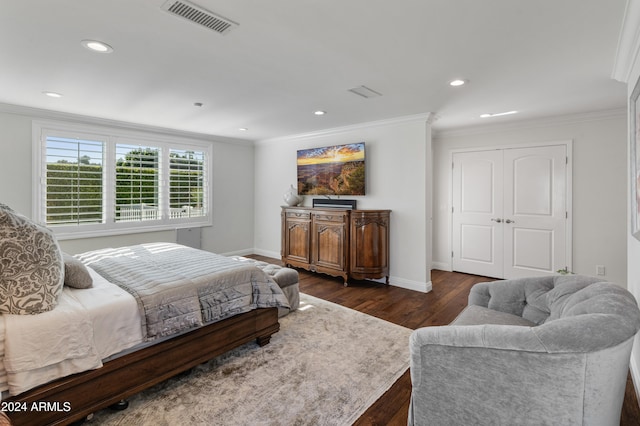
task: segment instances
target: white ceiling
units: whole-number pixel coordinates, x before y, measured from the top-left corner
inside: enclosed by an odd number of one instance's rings
[[[192,0],[196,4],[240,24],[225,36],[169,14],[160,8],[166,0],[2,0],[0,10],[0,102],[195,132],[255,140],[302,133],[372,121],[432,112],[436,113],[435,130],[441,130],[551,116],[616,109],[626,106],[626,85],[611,79],[626,0]],[[113,46],[113,54],[92,53],[80,45],[82,39],[98,39]],[[384,95],[367,100],[347,90],[363,84]],[[481,120],[479,114],[518,110],[520,114]],[[469,81],[464,87],[452,88],[447,82],[457,77]],[[56,100],[43,95],[43,91],[59,92],[65,96]],[[312,114],[318,108],[328,113],[320,118]]]

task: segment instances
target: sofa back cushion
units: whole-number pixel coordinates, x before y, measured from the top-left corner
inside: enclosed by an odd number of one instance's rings
[[[62,290],[64,275],[64,268],[62,255],[56,239],[52,232],[48,229],[15,212],[4,204],[0,204],[0,313],[13,314],[35,314],[45,312],[54,308],[57,304],[58,297]]]
[[[505,280],[476,284],[470,295],[470,303],[475,304],[499,311],[517,315],[536,324],[542,324],[549,320],[558,319],[566,313],[565,308],[575,293],[594,283],[603,281],[597,278],[578,275],[557,275],[551,276],[522,278],[515,280]]]
[[[514,315],[518,315],[536,325],[531,331],[535,334],[536,338],[549,352],[586,352],[614,346],[631,338],[640,328],[640,311],[632,294],[619,286],[594,277],[575,275],[561,276],[533,277],[476,284],[472,289],[469,298],[469,303]]]

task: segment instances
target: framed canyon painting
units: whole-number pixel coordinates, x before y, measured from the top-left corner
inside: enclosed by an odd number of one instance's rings
[[[297,152],[297,182],[299,195],[318,195],[322,196],[339,195],[365,195],[365,142],[299,150]]]

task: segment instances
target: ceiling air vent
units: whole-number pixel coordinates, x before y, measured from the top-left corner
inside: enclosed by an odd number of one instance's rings
[[[367,87],[363,85],[358,87],[357,87],[347,90],[349,91],[365,98],[371,98],[375,97],[382,96],[382,94]]]
[[[234,22],[213,13],[205,9],[187,1],[181,0],[169,0],[163,4],[162,8],[168,12],[208,28],[221,34],[225,34],[238,25],[238,24]]]

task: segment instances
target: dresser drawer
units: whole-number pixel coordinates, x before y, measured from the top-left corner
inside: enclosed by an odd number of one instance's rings
[[[307,211],[293,211],[290,210],[286,211],[286,218],[297,219],[305,219],[309,220],[311,217],[311,213]]]
[[[342,212],[336,212],[335,214],[330,212],[314,212],[313,215],[313,221],[329,222],[340,223],[345,223],[347,219],[346,213]]]

